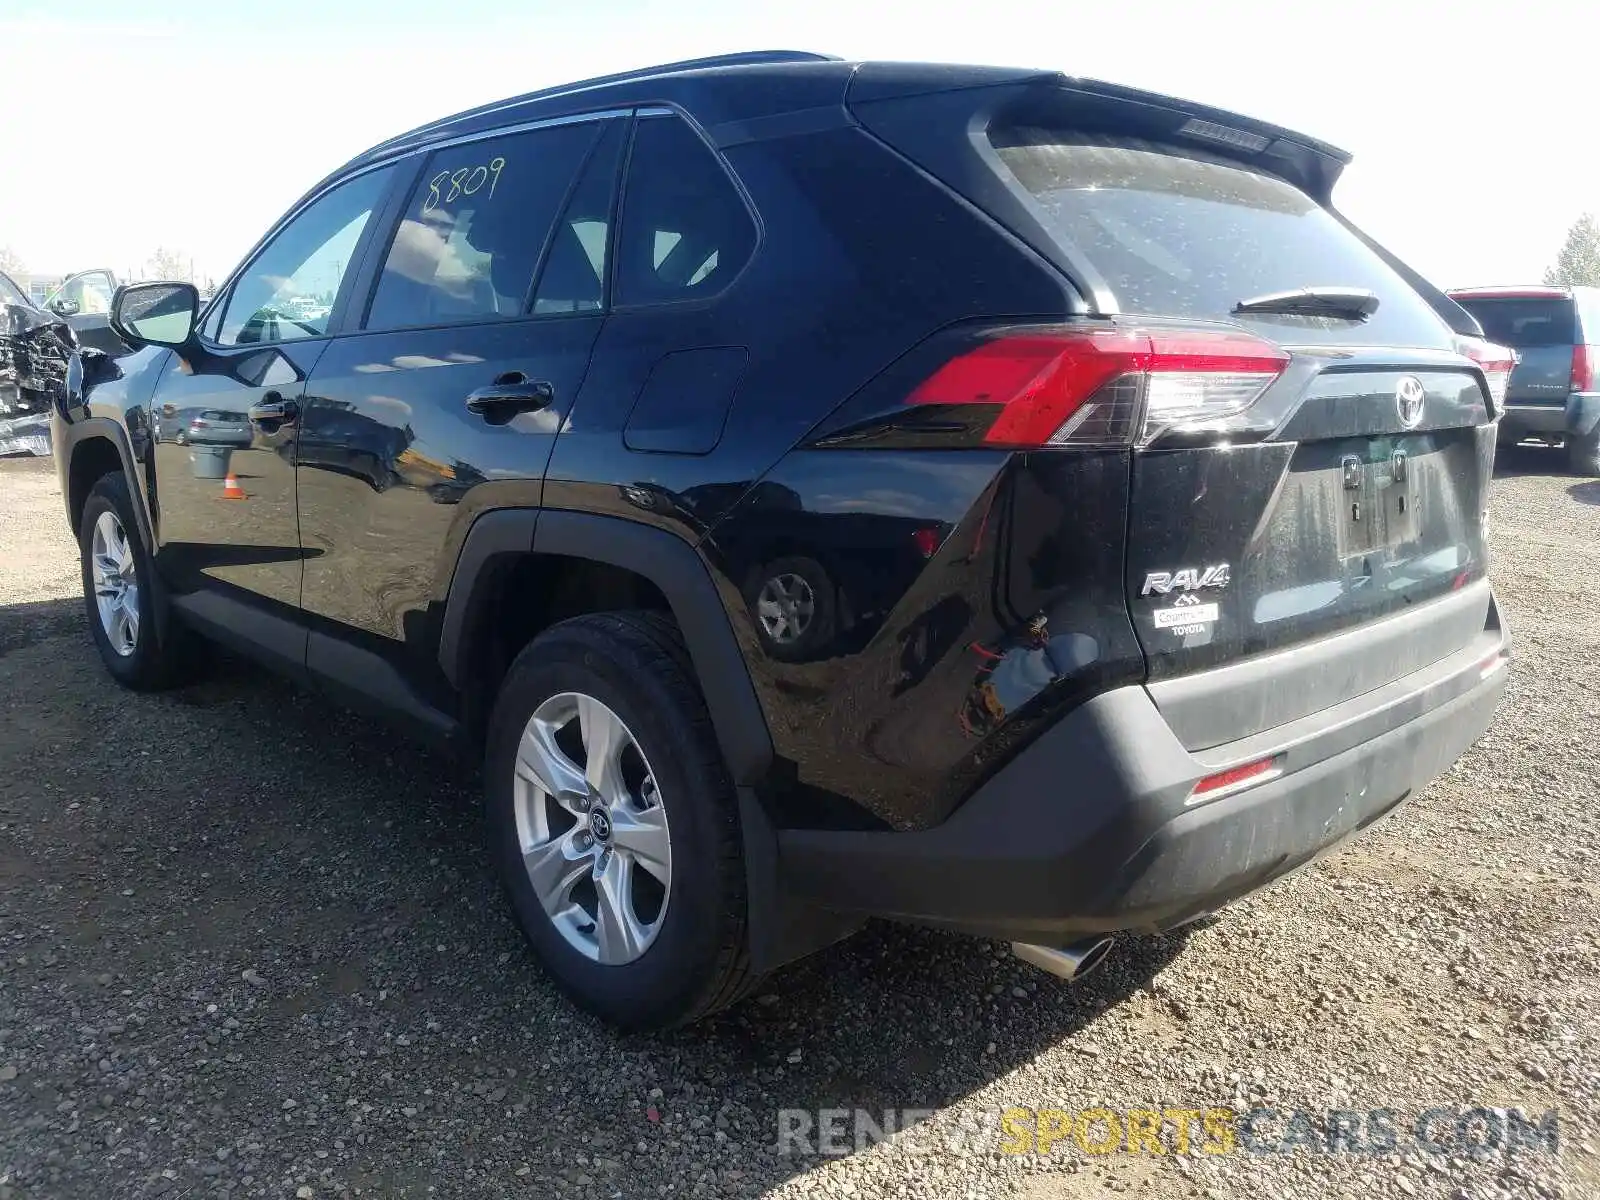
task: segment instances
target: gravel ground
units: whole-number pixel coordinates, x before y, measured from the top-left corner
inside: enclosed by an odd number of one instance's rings
[[[48,463],[0,462],[0,1197],[877,1196],[1073,1198],[1124,1192],[1153,1196],[1417,1196],[1461,1198],[1598,1195],[1600,770],[1592,754],[1600,649],[1593,615],[1591,549],[1600,543],[1600,483],[1576,483],[1541,451],[1511,453],[1494,491],[1492,532],[1500,594],[1519,642],[1498,726],[1443,779],[1354,846],[1181,937],[1124,942],[1102,972],[1072,989],[1007,958],[1001,946],[884,925],[778,975],[761,995],[716,1020],[662,1039],[619,1038],[566,1006],[524,952],[483,861],[472,787],[383,729],[225,658],[204,682],[164,696],[131,696],[108,684],[83,629],[76,559]],[[1258,1141],[1277,1144],[1290,1110],[1393,1109],[1400,1136],[1394,1152],[1281,1154],[1173,1152],[1089,1155],[1067,1137],[1049,1155],[1000,1153],[998,1111],[1013,1108],[1277,1109]],[[1419,1149],[1410,1126],[1429,1107],[1457,1112],[1477,1106],[1559,1114],[1559,1153]],[[780,1111],[856,1107],[936,1110],[908,1134],[834,1158],[777,1150]]]

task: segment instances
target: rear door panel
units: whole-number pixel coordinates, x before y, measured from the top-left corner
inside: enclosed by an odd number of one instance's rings
[[[417,634],[436,582],[434,569],[443,551],[485,506],[538,507],[544,470],[557,429],[582,382],[603,317],[596,314],[421,331],[411,330],[340,338],[323,358],[311,384],[298,460],[300,529],[307,556],[302,604],[309,614],[378,636],[391,652]],[[555,404],[496,425],[467,410],[467,395],[513,373],[552,385]]]
[[[371,292],[361,329],[335,341],[310,383],[298,468],[301,535],[308,552],[302,605],[310,616],[419,677],[432,678],[433,611],[463,536],[475,516],[488,507],[537,508],[554,439],[581,388],[604,317],[605,245],[624,127],[613,119],[512,132],[434,151],[422,167],[395,229],[363,272],[362,293]],[[538,388],[546,390],[548,402],[474,409],[467,405],[474,394]],[[591,261],[573,229],[598,220],[598,261]],[[307,660],[315,671],[330,643],[314,638]]]

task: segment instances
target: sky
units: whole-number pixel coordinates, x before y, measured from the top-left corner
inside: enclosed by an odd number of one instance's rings
[[[275,219],[322,175],[383,138],[466,107],[577,78],[704,54],[774,48],[817,50],[846,58],[981,62],[1050,69],[1156,90],[1260,117],[1339,145],[1356,156],[1334,193],[1336,207],[1438,285],[1538,281],[1577,216],[1600,209],[1600,153],[1593,148],[1593,48],[1600,33],[1600,11],[1582,1],[1278,0],[963,0],[808,0],[774,5],[740,0],[273,0],[72,0],[0,0],[0,240],[38,274],[100,266],[139,270],[159,245],[191,258],[199,275],[222,279]]]

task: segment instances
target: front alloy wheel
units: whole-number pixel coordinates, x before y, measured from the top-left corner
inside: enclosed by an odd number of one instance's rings
[[[123,659],[132,656],[138,647],[139,625],[139,595],[137,566],[133,550],[125,530],[115,511],[109,509],[100,513],[94,524],[91,545],[91,567],[95,603],[102,629],[110,648]]]
[[[644,954],[659,935],[671,895],[672,850],[666,810],[661,801],[653,772],[632,732],[617,714],[599,699],[581,693],[563,692],[544,701],[528,721],[517,749],[513,790],[516,827],[524,867],[541,906],[566,943],[590,960],[609,966],[626,965]]]
[[[164,605],[149,552],[141,537],[132,495],[125,476],[118,471],[100,477],[89,490],[79,520],[80,567],[86,614],[95,646],[108,672],[123,685],[140,690],[166,687],[183,679],[192,660],[185,631]]]

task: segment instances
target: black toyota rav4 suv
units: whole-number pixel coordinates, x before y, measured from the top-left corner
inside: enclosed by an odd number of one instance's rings
[[[581,1004],[629,1028],[686,1022],[736,1000],[764,972],[881,916],[1013,941],[1027,958],[1067,976],[1100,956],[1109,934],[1179,927],[1293,870],[1384,815],[1446,768],[1488,725],[1503,686],[1507,642],[1486,575],[1484,515],[1509,355],[1486,343],[1473,319],[1329,207],[1343,152],[1263,122],[1156,95],[1040,71],[848,62],[785,51],[694,61],[551,89],[443,119],[372,148],[313,188],[261,242],[202,313],[187,284],[124,286],[113,309],[132,354],[77,359],[54,422],[56,453],[95,642],[112,675],[136,689],[178,680],[199,634],[482,761],[490,844],[520,925],[550,972]],[[248,413],[247,448],[183,446],[173,414],[205,408]]]

